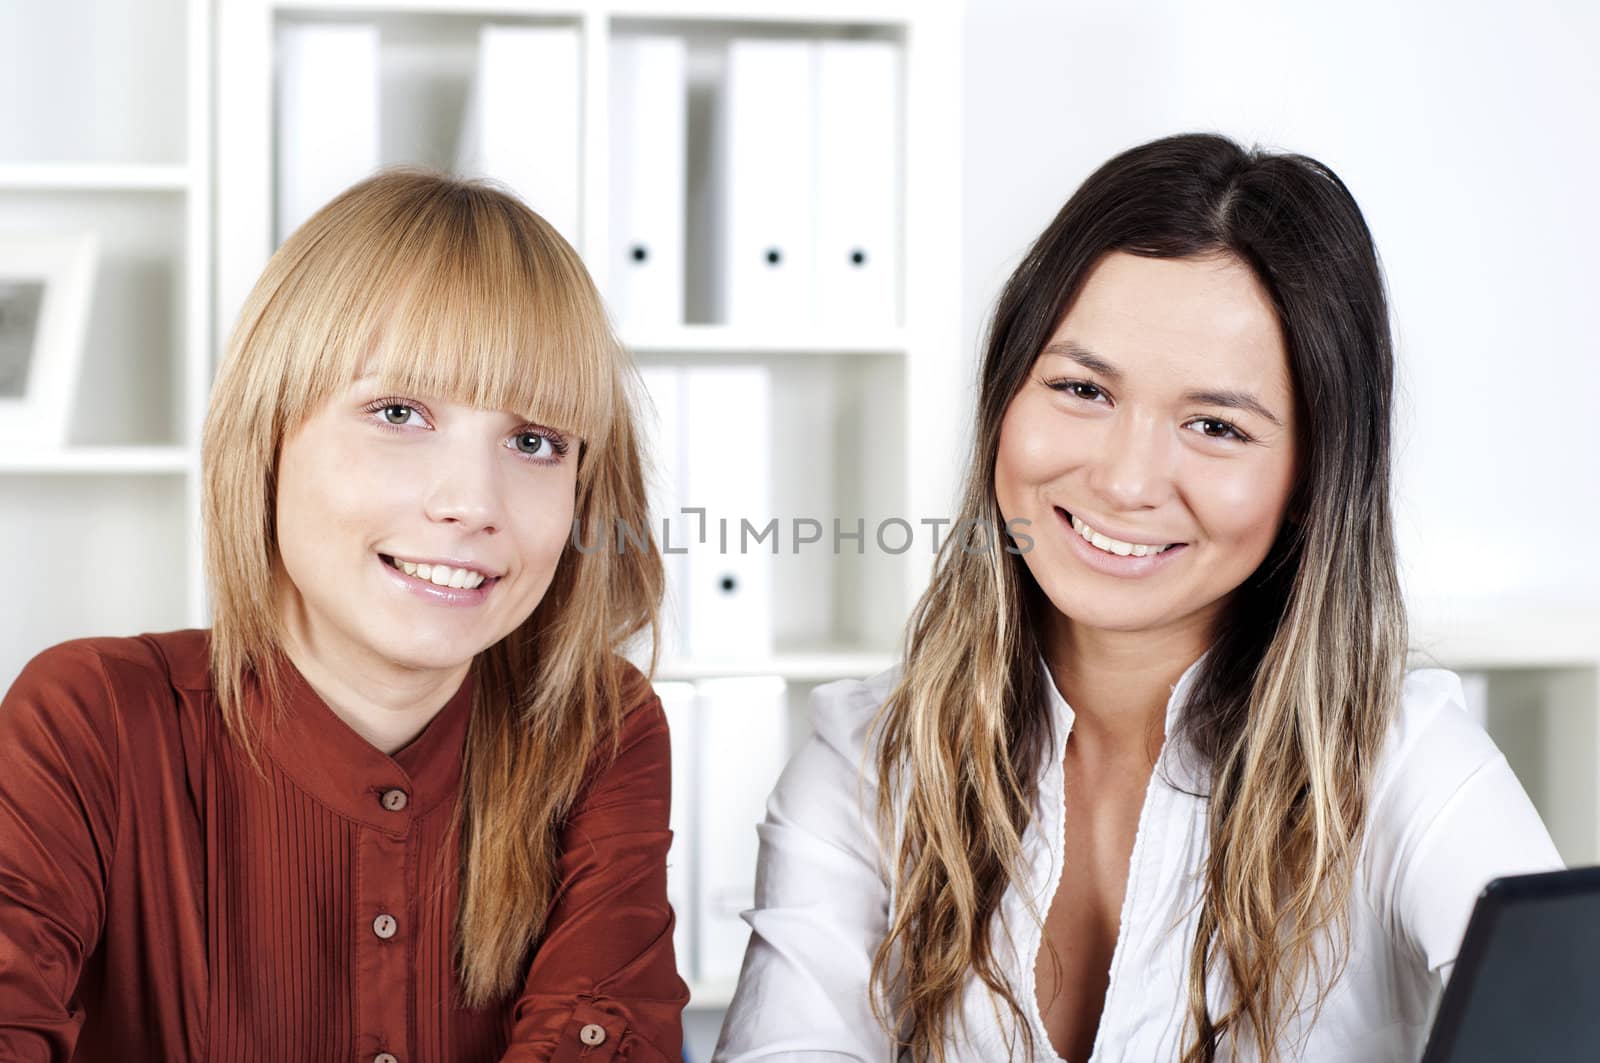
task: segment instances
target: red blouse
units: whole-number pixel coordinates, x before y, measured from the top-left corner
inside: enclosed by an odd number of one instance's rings
[[[283,724],[262,729],[263,781],[224,729],[209,677],[207,630],[72,641],[47,650],[31,661],[0,704],[0,1060],[226,1061],[247,1060],[383,1063],[677,1060],[681,1050],[681,1012],[689,993],[676,971],[665,882],[670,784],[668,733],[661,705],[640,673],[628,667],[628,702],[618,758],[596,762],[562,834],[558,893],[520,993],[482,1010],[462,1007],[452,965],[459,843],[451,823],[471,702],[470,678],[416,739],[391,757],[370,745],[334,714],[296,671]]]

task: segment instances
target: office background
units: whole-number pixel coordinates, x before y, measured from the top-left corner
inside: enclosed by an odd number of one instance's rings
[[[196,437],[215,356],[244,292],[306,196],[318,200],[327,155],[301,149],[329,135],[351,163],[418,161],[487,172],[515,184],[574,239],[606,291],[657,402],[658,500],[783,521],[781,555],[692,552],[674,573],[673,648],[662,674],[684,790],[673,868],[684,970],[694,988],[690,1047],[705,1056],[736,968],[760,798],[805,725],[804,698],[817,683],[885,666],[928,564],[925,538],[901,555],[873,541],[884,520],[947,516],[969,435],[975,354],[993,297],[1024,248],[1088,171],[1118,150],[1166,132],[1201,128],[1321,158],[1343,176],[1367,213],[1388,273],[1403,371],[1397,514],[1419,658],[1462,670],[1473,705],[1532,792],[1569,862],[1600,860],[1600,571],[1591,553],[1600,517],[1600,360],[1591,319],[1600,225],[1590,199],[1600,161],[1600,9],[1578,0],[1518,4],[1154,2],[601,0],[0,0],[0,298],[41,261],[31,243],[91,237],[93,274],[63,435],[0,436],[0,548],[12,563],[13,591],[0,615],[0,683],[45,645],[80,634],[126,634],[206,622],[198,569]],[[509,124],[572,148],[563,166],[539,165],[495,133]],[[865,520],[866,548],[831,549],[831,519]],[[791,552],[796,517],[819,520],[822,539]],[[640,187],[628,174],[680,172],[682,185]],[[707,405],[743,418],[697,436]],[[814,212],[769,210],[773,196],[815,204]],[[670,265],[667,297],[640,278]],[[526,95],[563,103],[529,112]]]

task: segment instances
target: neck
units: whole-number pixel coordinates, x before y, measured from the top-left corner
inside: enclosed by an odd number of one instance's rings
[[[405,668],[369,653],[340,649],[338,637],[314,631],[303,609],[294,604],[282,610],[285,654],[315,692],[342,721],[373,746],[389,756],[401,750],[421,733],[461,686],[471,666],[470,660],[447,672]]]
[[[1201,619],[1155,631],[1128,632],[1087,628],[1053,612],[1046,634],[1045,656],[1055,684],[1075,715],[1072,730],[1079,747],[1106,756],[1147,756],[1153,762],[1164,740],[1167,708],[1172,689],[1188,667],[1203,654],[1210,640],[1209,622]]]

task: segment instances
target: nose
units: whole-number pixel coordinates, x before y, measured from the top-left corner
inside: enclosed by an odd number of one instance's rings
[[[1124,409],[1103,436],[1089,472],[1089,485],[1110,511],[1124,512],[1154,508],[1166,501],[1172,489],[1175,442],[1161,420],[1150,413]]]
[[[503,523],[502,488],[493,453],[489,452],[480,439],[470,439],[462,432],[463,437],[438,448],[427,474],[429,486],[424,497],[425,514],[431,521],[458,525],[463,532],[497,533]]]

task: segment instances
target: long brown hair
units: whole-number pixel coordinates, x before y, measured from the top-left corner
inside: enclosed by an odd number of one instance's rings
[[[314,215],[274,253],[240,314],[212,393],[202,446],[206,570],[214,611],[210,659],[221,712],[231,735],[254,757],[254,721],[245,694],[250,683],[260,683],[268,705],[280,704],[283,633],[275,607],[275,477],[283,437],[353,378],[366,355],[384,386],[517,413],[580,437],[574,516],[579,526],[647,528],[645,493],[630,404],[638,386],[631,365],[610,329],[601,300],[578,256],[547,223],[513,197],[488,185],[411,169],[382,173],[347,190]],[[554,895],[558,832],[593,758],[619,730],[624,678],[612,655],[641,631],[654,636],[663,580],[660,558],[652,542],[625,551],[565,549],[543,600],[522,624],[473,661],[474,702],[463,767],[461,888],[458,923],[461,980],[466,1003],[477,1006],[514,988]]]
[[[1252,1041],[1263,1060],[1277,1058],[1276,1040],[1310,983],[1319,1008],[1349,953],[1344,913],[1363,836],[1372,766],[1396,707],[1406,642],[1389,502],[1392,350],[1381,272],[1372,239],[1354,199],[1333,171],[1307,156],[1249,152],[1219,135],[1182,135],[1152,142],[1114,157],[1087,179],[1030,249],[999,297],[982,363],[976,439],[956,527],[977,519],[1002,527],[993,475],[1003,414],[1093,266],[1111,250],[1167,259],[1228,254],[1250,267],[1272,298],[1286,341],[1300,428],[1301,473],[1276,540],[1261,566],[1231,595],[1177,725],[1210,763],[1209,853],[1188,974],[1188,1063],[1213,1060],[1225,1038]],[[909,626],[903,675],[879,716],[879,818],[897,903],[873,967],[878,1014],[917,1058],[944,1059],[967,978],[979,978],[1017,1023],[1029,1054],[1036,1050],[1022,1006],[989,942],[1004,892],[1025,886],[1021,839],[1032,814],[1049,725],[1037,633],[1048,605],[1019,557],[1002,549],[1003,538],[987,552],[948,540]],[[1214,1016],[1205,989],[1213,971],[1231,991],[1228,1006]]]

